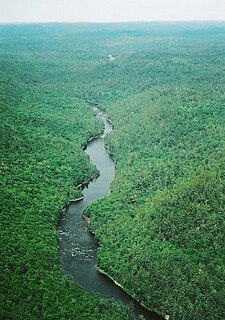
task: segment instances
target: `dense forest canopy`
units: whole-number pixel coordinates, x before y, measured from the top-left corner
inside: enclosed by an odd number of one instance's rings
[[[162,315],[169,315],[171,319],[222,319],[224,314],[224,167],[225,55],[225,23],[140,23],[112,24],[54,24],[0,25],[1,53],[1,127],[1,159],[0,164],[1,182],[1,239],[2,257],[0,318],[8,319],[133,319],[132,310],[112,301],[107,301],[84,291],[62,275],[59,260],[57,225],[61,209],[69,199],[80,196],[80,191],[75,186],[97,175],[96,169],[90,165],[82,150],[82,146],[92,136],[100,133],[102,128],[85,100],[95,101],[108,114],[115,128],[114,133],[106,138],[107,147],[113,155],[117,169],[110,196],[91,205],[84,213],[91,218],[91,228],[99,241],[99,266],[146,306]],[[111,54],[115,59],[108,59]]]

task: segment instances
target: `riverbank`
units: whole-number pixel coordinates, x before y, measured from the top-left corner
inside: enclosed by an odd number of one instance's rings
[[[95,165],[99,173],[98,177],[90,181],[84,185],[79,185],[79,188],[84,187],[82,191],[83,195],[83,199],[79,198],[69,204],[65,214],[65,218],[61,222],[59,228],[60,236],[61,262],[65,273],[71,275],[76,283],[88,291],[98,292],[103,298],[113,298],[125,304],[133,303],[136,316],[143,314],[149,320],[157,319],[153,313],[143,306],[135,299],[129,295],[117,282],[108,275],[103,273],[103,270],[96,268],[97,262],[98,241],[94,238],[94,233],[87,227],[90,223],[90,218],[84,215],[85,208],[92,202],[105,197],[110,193],[110,185],[115,173],[115,165],[113,159],[106,149],[104,143],[104,136],[112,131],[112,124],[108,122],[106,115],[97,109],[97,115],[104,124],[104,133],[99,137],[90,138],[85,149],[85,153],[89,156],[91,163]]]
[[[143,303],[136,299],[136,298],[126,291],[126,289],[112,277],[105,271],[102,269],[97,265],[96,268],[98,272],[106,276],[111,280],[113,281],[115,285],[119,287],[130,296],[138,303],[143,307],[147,310],[146,311],[150,312],[152,311],[148,309]]]
[[[96,268],[96,270],[101,274],[103,275],[112,281],[116,286],[120,288],[135,301],[140,304],[143,308],[145,308],[147,312],[152,312],[152,311],[148,309],[145,305],[134,296],[127,292],[125,288],[118,282],[109,274],[104,270],[99,267],[97,263]],[[89,226],[91,222],[91,218],[88,217],[83,214],[84,215],[82,215],[88,226]],[[89,228],[89,232],[91,233],[94,238],[95,236],[94,231]],[[158,318],[156,319],[162,319],[164,318],[158,315],[157,316]],[[166,320],[166,317],[165,318]]]

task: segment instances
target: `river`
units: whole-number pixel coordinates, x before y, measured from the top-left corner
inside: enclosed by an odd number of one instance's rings
[[[125,304],[133,303],[136,318],[142,314],[147,320],[156,320],[163,319],[153,312],[149,311],[143,307],[135,300],[106,276],[99,273],[96,268],[97,264],[97,252],[98,244],[96,240],[89,231],[88,226],[85,220],[82,216],[83,212],[87,205],[96,200],[104,197],[108,195],[110,191],[110,184],[115,174],[115,165],[113,160],[105,148],[104,141],[105,135],[110,133],[113,129],[111,124],[107,119],[106,115],[96,107],[92,105],[93,110],[96,112],[97,116],[104,124],[104,132],[101,136],[89,141],[84,152],[89,156],[91,162],[96,166],[100,174],[97,179],[90,182],[83,190],[84,199],[77,202],[70,203],[66,209],[65,213],[61,218],[59,224],[59,241],[62,267],[66,275],[71,275],[75,283],[88,291],[99,293],[103,298],[113,298]]]

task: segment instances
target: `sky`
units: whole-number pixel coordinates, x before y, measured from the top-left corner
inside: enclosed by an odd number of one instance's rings
[[[107,22],[140,21],[166,21],[170,20],[174,21],[187,20],[225,20],[225,0],[0,0],[0,23],[21,22]]]

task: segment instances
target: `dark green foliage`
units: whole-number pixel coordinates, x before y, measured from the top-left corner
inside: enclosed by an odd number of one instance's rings
[[[1,194],[2,217],[3,285],[3,319],[19,319],[27,315],[27,319],[128,319],[121,307],[90,296],[63,278],[59,269],[56,226],[61,206],[69,199],[80,195],[75,186],[96,174],[80,148],[91,135],[99,133],[101,129],[84,100],[96,101],[107,113],[115,126],[115,132],[106,138],[107,146],[113,154],[117,167],[117,173],[112,185],[112,192],[110,196],[91,205],[85,213],[91,217],[91,227],[99,240],[99,266],[147,306],[163,315],[168,314],[173,319],[222,319],[224,311],[224,245],[224,103],[225,23],[205,23],[149,24],[140,23],[115,25],[58,25],[0,26],[3,48],[1,113],[2,147],[1,173],[4,190]],[[108,62],[108,54],[112,54],[116,59]]]

